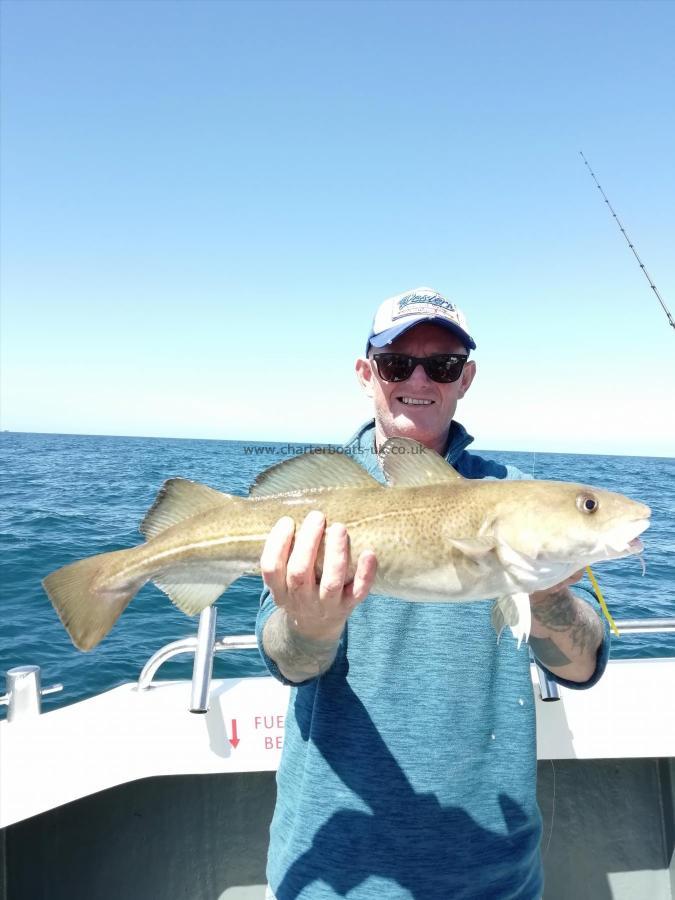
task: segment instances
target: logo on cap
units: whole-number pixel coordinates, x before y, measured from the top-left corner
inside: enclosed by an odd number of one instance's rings
[[[415,315],[438,316],[446,317],[453,321],[457,321],[456,307],[453,303],[437,293],[421,293],[413,291],[399,297],[396,303],[395,311],[392,311],[392,321],[405,316]]]

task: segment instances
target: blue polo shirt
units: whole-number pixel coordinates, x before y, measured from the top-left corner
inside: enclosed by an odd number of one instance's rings
[[[277,776],[278,798],[270,832],[267,878],[278,900],[328,900],[348,896],[355,900],[539,900],[543,890],[540,856],[541,819],[536,801],[536,749],[534,700],[527,646],[518,649],[509,631],[498,644],[490,620],[492,601],[461,603],[412,603],[371,594],[350,616],[333,665],[321,676],[292,687],[281,762]],[[520,471],[466,452],[472,439],[459,423],[452,422],[446,459],[466,478],[524,478]],[[374,422],[369,422],[346,444],[346,450],[381,482],[383,478],[374,449]],[[271,674],[285,682],[276,664],[262,651],[262,628],[276,607],[268,591],[263,593],[257,624],[259,645]],[[556,679],[573,688],[588,687],[598,680],[606,665],[610,645],[607,632],[593,677],[583,684]]]

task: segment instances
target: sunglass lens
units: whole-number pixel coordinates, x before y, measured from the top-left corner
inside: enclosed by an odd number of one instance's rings
[[[412,362],[411,358],[405,355],[393,354],[379,354],[375,359],[380,377],[386,381],[391,382],[400,382],[408,379],[412,372]]]
[[[441,383],[450,383],[456,381],[460,376],[463,368],[464,360],[453,356],[439,355],[430,357],[426,360],[426,364],[425,368],[427,373],[432,380]]]

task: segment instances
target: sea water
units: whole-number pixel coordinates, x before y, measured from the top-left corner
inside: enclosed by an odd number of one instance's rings
[[[206,483],[219,490],[245,496],[256,473],[306,448],[296,444],[17,433],[0,433],[0,694],[4,672],[15,665],[39,664],[44,686],[61,681],[64,691],[44,697],[44,709],[71,703],[137,678],[147,659],[164,644],[196,633],[197,621],[184,615],[151,583],[143,588],[102,643],[88,654],[74,648],[41,586],[41,579],[53,570],[88,555],[135,546],[142,540],[137,528],[165,478],[179,476]],[[632,558],[597,565],[595,572],[614,618],[675,617],[675,459],[668,458],[476,451],[501,462],[515,465],[529,475],[584,483],[620,492],[652,506],[652,525],[644,536],[646,572],[642,577],[640,561]],[[260,578],[243,576],[217,602],[217,636],[253,633],[261,586]],[[613,639],[613,658],[675,656],[675,634],[628,635]],[[265,674],[257,651],[235,651],[215,656],[214,678]],[[190,678],[193,657],[180,656],[161,667],[161,678]]]

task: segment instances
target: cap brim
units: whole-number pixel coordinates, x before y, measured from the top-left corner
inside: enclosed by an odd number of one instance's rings
[[[372,335],[369,339],[366,352],[370,346],[381,349],[417,325],[424,323],[440,325],[460,339],[467,350],[476,350],[476,345],[473,339],[457,324],[440,317],[424,316],[393,326],[377,335]]]

